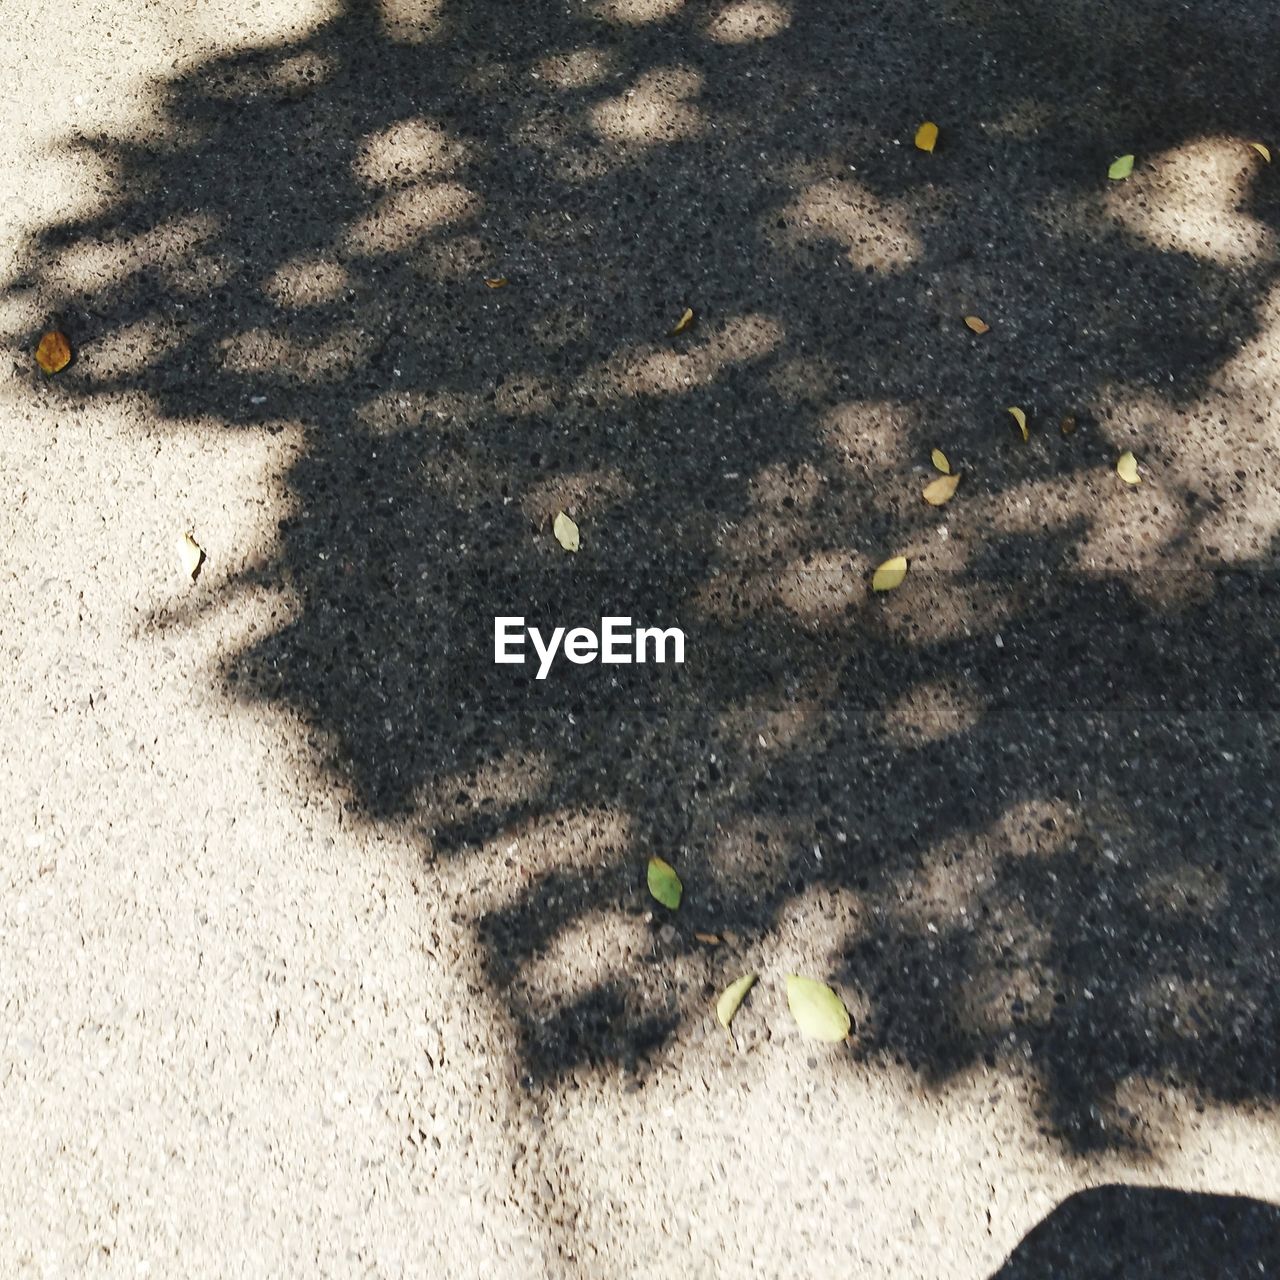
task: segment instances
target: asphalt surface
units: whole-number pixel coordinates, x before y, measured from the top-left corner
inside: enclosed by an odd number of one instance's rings
[[[556,6],[417,1],[174,10],[120,3],[70,7],[56,32],[23,7],[2,63],[0,655],[3,963],[0,967],[0,1271],[7,1275],[1253,1275],[1280,1274],[1280,1021],[1277,624],[1280,620],[1280,172],[1248,144],[1280,145],[1272,82],[1280,12],[1238,0],[824,5],[617,0]],[[686,632],[684,665],[495,666],[495,614],[550,629],[617,615]],[[781,993],[788,971],[829,981],[854,1014],[853,1036],[835,1049],[800,1039]],[[712,1015],[717,992],[746,969],[762,974],[727,1039]],[[686,896],[673,915],[645,893],[649,856],[675,864]],[[41,332],[64,330],[76,360],[51,379],[31,359]],[[921,502],[937,446],[963,478],[947,507]],[[897,553],[912,567],[895,593],[872,593],[871,569]],[[194,583],[183,578],[174,540],[189,529],[208,557]],[[574,555],[551,535],[562,509],[581,529]],[[911,145],[923,119],[940,125],[933,155]],[[1138,456],[1139,486],[1114,472],[1122,450]],[[1130,152],[1134,176],[1111,183],[1107,165]]]

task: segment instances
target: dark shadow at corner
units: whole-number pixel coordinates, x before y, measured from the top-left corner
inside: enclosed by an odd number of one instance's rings
[[[1262,1280],[1280,1276],[1280,1206],[1241,1196],[1202,1194],[1164,1188],[1108,1185],[1081,1191],[1061,1203],[1026,1236],[991,1280]]]

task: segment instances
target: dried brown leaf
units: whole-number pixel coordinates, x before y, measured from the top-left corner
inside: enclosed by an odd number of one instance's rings
[[[69,340],[62,332],[56,330],[45,333],[40,340],[35,355],[38,365],[47,375],[57,374],[69,364],[72,356]]]

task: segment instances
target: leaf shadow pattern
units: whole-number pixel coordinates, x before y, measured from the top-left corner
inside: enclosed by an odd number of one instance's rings
[[[1266,525],[1229,572],[1205,548],[1240,477],[1173,484],[1154,509],[1153,583],[1081,552],[1113,527],[1111,421],[1128,399],[1205,430],[1254,431],[1255,399],[1222,391],[1221,372],[1268,335],[1280,186],[1236,174],[1219,243],[1187,247],[1187,225],[1139,235],[1144,211],[1170,194],[1157,178],[1117,217],[1103,176],[1111,156],[1277,132],[1264,74],[1266,19],[1233,0],[1129,4],[1102,49],[1085,3],[759,6],[643,5],[508,6],[485,1],[427,7],[406,27],[352,2],[302,40],[218,57],[173,77],[144,137],[77,139],[114,179],[95,214],[37,231],[5,294],[77,335],[83,358],[50,393],[89,399],[139,391],[175,430],[302,428],[274,554],[243,579],[290,595],[291,619],[224,664],[234,697],[294,707],[327,743],[316,771],[370,821],[409,823],[429,860],[468,859],[517,887],[474,921],[489,978],[518,1028],[526,1085],[544,1088],[580,1067],[639,1069],[702,1013],[719,977],[691,932],[731,928],[763,946],[797,903],[818,897],[843,940],[813,962],[864,1002],[854,1054],[908,1065],[933,1084],[981,1067],[1028,1073],[1045,1123],[1073,1150],[1153,1145],[1169,1088],[1241,1106],[1277,1102],[1276,621],[1275,539]],[[491,660],[495,614],[554,627],[614,614],[687,631],[685,667],[557,668],[548,681]],[[947,513],[951,542],[919,502],[916,464],[939,442],[978,469]],[[1081,415],[1080,433],[1020,451],[995,435],[1008,403]],[[676,921],[649,920],[642,871],[651,851],[678,861],[689,895]],[[914,571],[892,599],[867,598],[868,566],[909,546]],[[561,507],[582,526],[582,552],[564,556],[548,532]],[[938,154],[921,158],[908,139],[925,116],[944,122]],[[1168,458],[1186,441],[1149,425],[1148,453]],[[994,322],[981,340],[957,324],[971,310]],[[685,335],[666,335],[686,304],[700,317]]]

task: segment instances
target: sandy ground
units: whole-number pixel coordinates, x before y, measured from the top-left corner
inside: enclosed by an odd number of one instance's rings
[[[988,1277],[1063,1199],[1083,1187],[1119,1181],[1280,1201],[1280,1121],[1270,1100],[1202,1100],[1162,1088],[1147,1150],[1078,1150],[1045,1131],[1027,1079],[979,1060],[934,1083],[904,1064],[816,1052],[792,1033],[776,979],[793,964],[829,974],[841,964],[841,890],[815,882],[714,965],[677,956],[670,971],[699,989],[742,967],[766,973],[751,1007],[746,1052],[732,1053],[701,998],[641,1068],[582,1062],[531,1083],[522,1006],[497,989],[481,926],[520,897],[505,851],[568,866],[603,835],[544,812],[485,842],[476,857],[427,862],[413,815],[372,813],[316,768],[317,730],[296,707],[228,695],[224,660],[280,628],[299,608],[285,588],[251,572],[268,558],[291,496],[283,479],[307,446],[284,413],[273,431],[218,431],[216,412],[173,428],[141,391],[69,399],[32,385],[17,336],[0,379],[0,940],[0,1272],[7,1276],[780,1276]],[[154,125],[155,83],[212,57],[305,35],[327,17],[323,6],[104,2],[59,9],[7,0],[0,78],[0,272],[13,279],[32,230],[95,210],[105,175],[62,147],[74,133],[143,137]],[[629,913],[585,915],[572,930],[535,960],[572,985],[579,952],[651,935],[642,900]],[[181,580],[172,541],[186,527],[198,529],[209,560],[196,589]],[[42,321],[31,295],[6,293],[4,327],[13,336]],[[1234,534],[1264,541],[1271,518],[1262,492]],[[1234,395],[1268,401],[1276,388],[1245,385],[1238,362]],[[1096,546],[1123,546],[1124,528],[1101,524]]]

